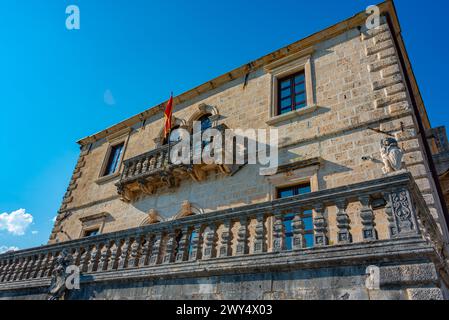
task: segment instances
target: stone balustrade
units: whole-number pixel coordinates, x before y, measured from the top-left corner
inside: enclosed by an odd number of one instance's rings
[[[179,142],[172,142],[169,148],[168,144],[132,158],[125,160],[123,163],[124,168],[120,180],[116,185],[122,200],[126,202],[132,202],[134,198],[140,194],[152,195],[156,192],[158,188],[165,187],[172,188],[178,185],[179,181],[186,178],[190,178],[196,181],[201,181],[205,179],[207,171],[218,169],[223,173],[228,174],[232,172],[233,168],[222,164],[210,165],[206,165],[202,163],[194,163],[194,147],[191,146],[189,155],[190,159],[190,164],[173,164],[170,160],[170,154]],[[224,142],[224,137],[226,126],[221,125],[214,128],[222,134]],[[204,149],[204,144],[198,152],[200,156]]]
[[[437,246],[442,243],[438,229],[429,211],[411,176],[407,172],[385,178],[278,200],[186,217],[133,229],[101,235],[0,255],[0,291],[3,284],[50,278],[60,255],[63,251],[69,254],[84,276],[124,270],[147,269],[189,264],[195,265],[199,263],[226,259],[236,261],[246,256],[251,257],[287,253],[300,256],[311,254],[316,250],[326,250],[333,247],[366,244],[373,244],[384,241],[391,243],[395,239],[425,239]],[[313,247],[307,247],[305,239],[305,229],[301,212],[313,210]],[[291,246],[286,245],[286,236],[285,219],[286,215],[295,215],[291,222]],[[381,214],[385,223],[383,230],[375,221],[382,221]],[[357,212],[349,210],[350,204],[356,204]]]

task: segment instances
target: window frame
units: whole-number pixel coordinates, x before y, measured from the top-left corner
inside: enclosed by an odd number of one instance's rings
[[[102,184],[107,182],[120,176],[122,170],[123,164],[123,159],[124,161],[131,130],[132,132],[131,128],[127,128],[116,133],[106,138],[108,144],[106,153],[105,154],[102,165],[99,171],[98,178],[95,182],[98,184]],[[106,171],[107,164],[113,147],[123,142],[123,147],[120,159],[119,159],[116,171],[112,174],[108,175],[104,175]]]
[[[288,186],[280,187],[276,188],[276,199],[283,199],[289,197],[281,197],[280,193],[287,190],[292,190],[292,197],[299,195],[313,192],[312,189],[312,184],[309,182],[302,182],[297,184]],[[311,229],[306,229],[306,225],[304,231],[304,236],[306,239],[307,235],[312,235],[311,244],[306,248],[311,248],[314,246],[313,237],[314,233],[313,222],[313,210],[306,210],[307,213],[303,212],[300,215],[301,220],[304,222],[305,219],[311,219],[312,224]],[[284,237],[285,245],[286,250],[292,250],[293,240],[293,229],[292,231],[284,233]],[[290,214],[283,217],[283,221],[284,229],[286,228],[286,223],[290,222],[291,229],[293,221],[295,214]],[[301,188],[306,186],[309,188],[309,192],[303,193],[298,192]],[[290,239],[290,248],[289,246],[287,239]]]
[[[312,55],[316,49],[312,46],[275,61],[269,64],[264,67],[265,71],[271,76],[271,101],[269,105],[269,119],[265,122],[270,126],[297,116],[317,110],[313,76],[314,70],[312,59]],[[279,104],[278,102],[280,93],[278,91],[280,80],[300,72],[304,72],[305,78],[306,106],[283,114],[279,114],[278,109]]]
[[[297,72],[279,79],[278,78],[277,85],[278,86],[277,91],[278,96],[277,99],[277,115],[282,115],[294,111],[302,109],[307,107],[307,87],[305,71],[304,70]],[[288,109],[282,107],[282,101],[289,98],[290,100],[289,111],[285,112],[282,112],[283,109]],[[290,95],[282,99],[282,92],[288,88],[290,89]],[[295,100],[297,96],[301,94],[303,94],[305,99],[299,102]],[[297,85],[304,85],[304,90],[300,91],[301,92],[296,92]],[[287,81],[291,82],[287,88],[282,88],[282,84]],[[297,83],[295,79],[302,74],[303,80]],[[297,106],[302,105],[302,108]]]
[[[107,155],[105,158],[105,163],[101,176],[101,178],[108,177],[113,175],[120,171],[121,161],[122,160],[125,147],[125,143],[126,142],[122,141],[110,145],[108,150]],[[112,152],[116,147],[121,145],[120,155],[119,156],[113,172],[107,173],[108,168],[111,160],[112,155],[113,156]]]

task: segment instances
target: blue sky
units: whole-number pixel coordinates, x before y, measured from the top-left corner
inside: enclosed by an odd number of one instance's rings
[[[79,149],[75,141],[166,100],[171,90],[176,95],[232,69],[349,17],[376,2],[360,0],[321,1],[279,0],[244,1],[240,0],[208,1],[88,0],[2,0],[0,4],[0,38],[2,42],[0,53],[0,218],[11,223],[0,222],[0,247],[28,248],[46,243],[52,227],[52,220],[55,216],[77,160]],[[446,24],[449,5],[445,0],[431,1],[427,7],[414,0],[397,0],[396,4],[410,58],[433,126],[446,125],[449,120],[449,110],[445,104],[448,82],[449,66],[447,62],[448,42]],[[81,30],[70,31],[65,28],[65,8],[71,4],[79,5],[81,13]],[[33,221],[25,230],[14,228],[14,219],[18,217],[30,223],[31,214]]]

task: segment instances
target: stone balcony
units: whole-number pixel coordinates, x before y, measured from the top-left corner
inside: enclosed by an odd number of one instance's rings
[[[413,180],[407,172],[376,180],[273,201],[191,216],[138,228],[0,255],[0,298],[31,296],[40,298],[44,297],[60,257],[68,254],[81,271],[81,290],[73,291],[71,298],[88,298],[111,285],[116,289],[117,283],[126,283],[125,287],[129,288],[142,281],[153,281],[149,287],[155,286],[157,281],[169,281],[174,287],[170,293],[153,293],[153,298],[187,298],[176,285],[183,283],[181,279],[207,279],[232,275],[251,275],[252,282],[258,274],[271,272],[271,282],[285,272],[308,272],[311,282],[316,281],[318,269],[350,267],[350,272],[357,274],[351,284],[365,282],[364,270],[369,263],[387,264],[382,285],[399,285],[405,283],[412,286],[415,280],[421,285],[434,286],[440,281],[436,270],[446,270],[445,259],[441,255],[443,243],[439,230]],[[300,214],[306,210],[313,210],[313,228],[314,246],[307,248],[304,236],[304,225]],[[283,219],[286,214],[295,214],[291,226],[293,235],[291,249],[287,249]],[[389,269],[398,263],[414,261],[407,270],[417,270],[418,275],[402,275],[407,278],[401,283],[402,266],[397,266],[397,275]],[[258,289],[239,298],[276,298],[275,293],[258,293]],[[349,205],[358,204],[356,215],[359,221],[358,225],[349,219]],[[101,297],[107,299],[124,298],[128,296],[143,297],[130,292]],[[298,298],[299,290],[293,295],[284,292],[284,298]],[[387,222],[383,230],[374,222],[383,220]],[[423,280],[420,274],[422,268],[429,270]],[[226,292],[218,296],[208,295],[208,298],[226,297]],[[363,299],[363,292],[356,293]]]
[[[190,178],[196,181],[201,181],[205,179],[208,171],[215,170],[219,170],[224,174],[232,174],[233,170],[236,170],[235,166],[231,166],[219,164],[203,164],[205,163],[194,164],[192,146],[190,153],[191,164],[174,164],[169,161],[169,150],[175,147],[178,143],[171,143],[170,146],[165,145],[145,153],[124,161],[124,169],[119,182],[116,185],[122,200],[126,202],[131,202],[140,194],[152,195],[156,192],[158,188],[165,187],[172,188],[177,186],[181,180]],[[224,137],[226,126],[222,125],[213,128],[218,130],[222,134],[224,142]],[[201,152],[203,151],[204,147],[202,147]]]

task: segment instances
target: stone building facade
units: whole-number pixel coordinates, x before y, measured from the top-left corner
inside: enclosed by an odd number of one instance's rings
[[[275,174],[267,176],[259,174],[260,165],[251,164],[228,166],[217,163],[210,165],[174,166],[167,162],[167,147],[163,135],[165,102],[80,141],[81,153],[59,212],[48,246],[0,256],[0,298],[45,298],[59,256],[68,253],[82,270],[82,289],[65,293],[66,298],[81,299],[168,299],[172,298],[331,299],[448,299],[447,247],[449,236],[445,195],[433,157],[441,151],[441,141],[426,134],[432,129],[405,49],[393,1],[381,3],[381,26],[367,30],[364,12],[222,75],[174,98],[173,128],[184,128],[191,131],[194,121],[202,120],[213,128],[248,129],[277,129],[279,136],[279,168]],[[380,287],[370,288],[366,284],[368,266],[378,266]]]

